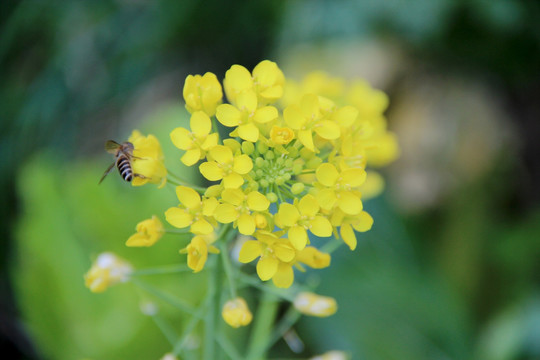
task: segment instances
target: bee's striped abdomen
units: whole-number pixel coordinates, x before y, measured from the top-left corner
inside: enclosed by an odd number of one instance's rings
[[[117,157],[116,165],[120,174],[125,181],[130,182],[132,181],[133,177],[133,175],[130,161],[128,157],[124,155],[121,155]]]

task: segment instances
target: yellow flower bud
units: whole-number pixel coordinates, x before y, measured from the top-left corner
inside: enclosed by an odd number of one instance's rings
[[[118,283],[125,282],[129,279],[129,276],[133,270],[132,266],[126,261],[117,257],[114,253],[106,252],[99,255],[88,272],[84,275],[85,281],[85,286],[87,287],[93,292],[99,293],[104,291],[109,287]]]
[[[304,314],[313,316],[322,317],[327,317],[333,315],[337,310],[337,304],[334,298],[328,297],[318,295],[313,293],[307,292],[302,292],[297,295],[294,301],[294,305],[297,310]]]
[[[138,223],[136,227],[137,233],[130,236],[126,243],[126,246],[131,247],[147,247],[151,246],[159,240],[162,236],[164,232],[163,226],[159,219],[155,215],[150,218]]]
[[[216,111],[216,108],[222,101],[223,94],[221,85],[213,73],[208,72],[203,75],[190,75],[186,78],[183,90],[183,96],[186,103],[186,107],[189,112],[193,113],[196,111],[203,111],[210,117],[214,115]]]
[[[248,325],[252,320],[252,314],[249,309],[244,299],[240,297],[236,298],[228,301],[224,304],[222,312],[222,316],[226,323],[232,327],[235,328]]]
[[[282,128],[277,126],[273,126],[270,132],[270,137],[273,142],[277,144],[283,145],[287,144],[295,138],[295,135],[293,130],[287,127]]]

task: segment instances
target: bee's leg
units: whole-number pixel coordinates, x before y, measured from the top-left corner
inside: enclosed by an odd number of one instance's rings
[[[134,177],[138,177],[142,179],[148,179],[150,178],[143,175],[135,173],[133,175]]]

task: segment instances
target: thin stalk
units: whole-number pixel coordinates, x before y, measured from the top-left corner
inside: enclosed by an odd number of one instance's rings
[[[251,276],[247,275],[241,273],[239,277],[241,281],[264,292],[269,293],[284,299],[288,301],[294,301],[294,297],[292,292],[286,290],[282,290],[262,283],[257,279],[252,278]]]
[[[176,234],[185,235],[192,234],[189,230],[173,229],[166,229],[162,231],[167,234]]]
[[[134,278],[130,280],[136,285],[151,294],[175,307],[180,310],[187,313],[194,315],[194,310],[192,306],[180,299],[176,298],[173,296],[155,288],[154,287],[143,282],[138,279]]]
[[[284,334],[301,318],[301,313],[297,311],[293,305],[291,305],[272,333],[266,345],[266,350],[269,350],[280,338],[284,336]]]
[[[252,335],[249,344],[246,359],[251,360],[258,360],[263,359],[268,348],[267,344],[268,344],[277,310],[278,302],[275,295],[267,293],[263,293],[259,303],[252,331]]]
[[[167,321],[157,314],[152,316],[152,318],[156,325],[158,327],[170,344],[172,346],[174,346],[175,342],[178,337],[178,336],[175,331],[172,327]]]
[[[323,246],[321,247],[321,251],[324,252],[329,253],[329,254],[333,252],[339,248],[343,243],[342,241],[334,237],[332,239]]]
[[[218,283],[219,285],[218,276],[220,267],[218,265],[219,258],[213,258],[215,259],[210,269],[210,273],[208,283],[207,297],[209,302],[209,308],[204,319],[205,324],[204,331],[203,359],[215,359],[215,344],[216,336],[215,332],[216,328],[216,317],[218,312],[219,300]]]
[[[180,355],[186,344],[188,338],[194,331],[195,327],[202,318],[203,313],[210,303],[206,302],[201,306],[200,306],[192,317],[189,321],[184,330],[181,337],[175,342],[173,349],[173,353],[176,355]]]
[[[229,286],[230,294],[231,298],[233,299],[237,297],[237,293],[235,279],[232,266],[230,261],[229,252],[225,243],[222,242],[218,245],[220,246],[220,250],[222,257],[223,267],[225,271],[227,278]]]
[[[173,265],[151,268],[135,270],[135,271],[131,273],[131,276],[155,275],[162,274],[167,274],[185,272],[192,270],[186,265],[182,264],[180,265]]]
[[[217,336],[217,341],[220,346],[224,351],[228,357],[229,359],[236,360],[242,360],[242,358],[232,343],[227,339],[223,333],[219,333]]]

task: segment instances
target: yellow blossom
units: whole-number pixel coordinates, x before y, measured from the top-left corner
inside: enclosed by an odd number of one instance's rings
[[[333,164],[327,163],[323,163],[316,169],[316,176],[321,187],[317,192],[317,200],[322,208],[326,210],[331,210],[335,204],[344,212],[351,215],[359,214],[362,210],[362,204],[359,191],[354,191],[365,181],[366,173],[363,168],[350,168],[339,172]]]
[[[155,216],[151,218],[138,223],[136,227],[137,233],[129,237],[126,243],[126,246],[131,247],[141,247],[145,246],[147,247],[151,246],[159,240],[162,236],[164,232],[163,226],[160,220]]]
[[[116,284],[128,281],[130,275],[133,271],[131,264],[124,260],[109,252],[99,254],[89,271],[85,275],[85,285],[93,292],[97,293],[105,291],[109,287]]]
[[[287,107],[283,112],[284,120],[289,127],[297,131],[298,138],[305,147],[314,152],[318,151],[315,147],[313,140],[313,131],[322,138],[328,140],[338,139],[340,135],[340,128],[335,122],[323,116],[321,98],[313,94],[309,94],[302,97],[299,105],[294,104]]]
[[[203,269],[207,259],[209,253],[219,253],[219,250],[211,244],[216,241],[215,232],[207,235],[198,235],[192,238],[190,244],[185,248],[180,250],[180,253],[187,253],[187,266],[191,269],[196,273]]]
[[[160,188],[164,186],[166,182],[167,171],[163,162],[164,156],[159,142],[154,135],[143,136],[139,131],[134,130],[128,140],[130,142],[134,145],[132,164],[133,173],[140,176],[134,176],[132,183],[133,186],[140,186],[150,182],[156,184],[160,184]]]
[[[194,164],[205,157],[207,151],[217,145],[219,136],[218,133],[214,133],[210,134],[212,125],[210,119],[207,114],[201,111],[196,111],[191,115],[190,124],[191,132],[182,127],[175,128],[170,134],[171,140],[176,147],[182,150],[186,150],[186,153],[182,156],[181,160],[185,165],[190,166]]]
[[[216,116],[219,122],[228,127],[237,127],[231,134],[236,134],[241,138],[247,141],[256,142],[259,138],[260,132],[257,124],[264,124],[270,122],[278,117],[278,112],[276,108],[272,106],[258,107],[257,97],[254,91],[246,91],[237,95],[236,102],[236,106],[228,104],[219,105],[216,111]]]
[[[351,250],[355,250],[357,244],[357,240],[354,231],[363,232],[370,230],[373,224],[373,219],[367,212],[363,211],[356,215],[349,215],[337,208],[334,211],[330,219],[333,226],[340,226],[340,235],[344,242],[348,245]]]
[[[223,184],[225,188],[239,188],[244,182],[244,177],[242,176],[249,173],[253,167],[253,163],[251,158],[248,155],[242,154],[234,156],[232,151],[229,147],[222,145],[217,145],[210,150],[208,156],[212,160],[202,163],[199,167],[201,173],[207,180],[214,181],[223,180]]]
[[[203,75],[190,75],[186,78],[183,90],[183,95],[186,105],[187,110],[191,113],[198,111],[203,111],[209,116],[214,116],[216,108],[222,101],[223,94],[221,85],[213,73],[208,72]]]
[[[285,78],[282,72],[279,68],[276,63],[268,60],[264,60],[255,67],[252,74],[244,67],[240,65],[233,65],[226,73],[224,81],[224,86],[227,98],[231,104],[237,105],[237,99],[239,95],[248,91],[254,91],[262,106],[275,101],[282,97]]]
[[[245,300],[240,297],[227,301],[224,305],[222,311],[222,316],[225,322],[229,325],[234,328],[238,328],[242,326],[246,326],[251,323],[253,316],[249,309]]]
[[[311,194],[307,194],[299,201],[297,201],[293,204],[285,203],[281,203],[279,208],[278,213],[275,217],[276,225],[283,229],[288,228],[288,237],[292,245],[298,250],[302,250],[306,245],[308,241],[307,229],[317,236],[324,237],[332,236],[332,226],[327,218],[319,214],[320,207],[315,197]]]
[[[334,298],[322,296],[309,292],[300,292],[296,297],[293,303],[295,308],[302,313],[308,315],[320,317],[327,317],[333,315],[337,310],[337,304]]]
[[[280,288],[287,288],[292,285],[294,278],[294,273],[292,267],[295,257],[295,251],[287,239],[279,238],[273,233],[265,231],[258,231],[254,234],[257,240],[248,240],[243,244],[239,254],[239,261],[242,263],[248,263],[260,257],[256,267],[257,273],[262,282],[272,279],[274,285]]]
[[[276,144],[282,145],[286,145],[287,144],[295,138],[294,131],[291,129],[287,127],[282,128],[278,126],[273,126],[270,132],[270,137],[272,141]]]
[[[264,220],[257,218],[257,212],[267,211],[270,203],[266,197],[257,191],[252,191],[246,194],[240,189],[225,189],[221,195],[224,203],[218,205],[215,210],[214,216],[218,222],[226,224],[233,222],[237,225],[240,233],[244,235],[250,235],[254,233],[258,223]]]
[[[189,226],[192,233],[204,235],[212,233],[216,224],[213,215],[215,209],[218,203],[217,199],[212,197],[201,199],[201,196],[194,190],[185,186],[178,186],[176,189],[176,194],[181,204],[177,207],[170,208],[165,212],[166,220],[172,225],[178,228],[185,228]]]

